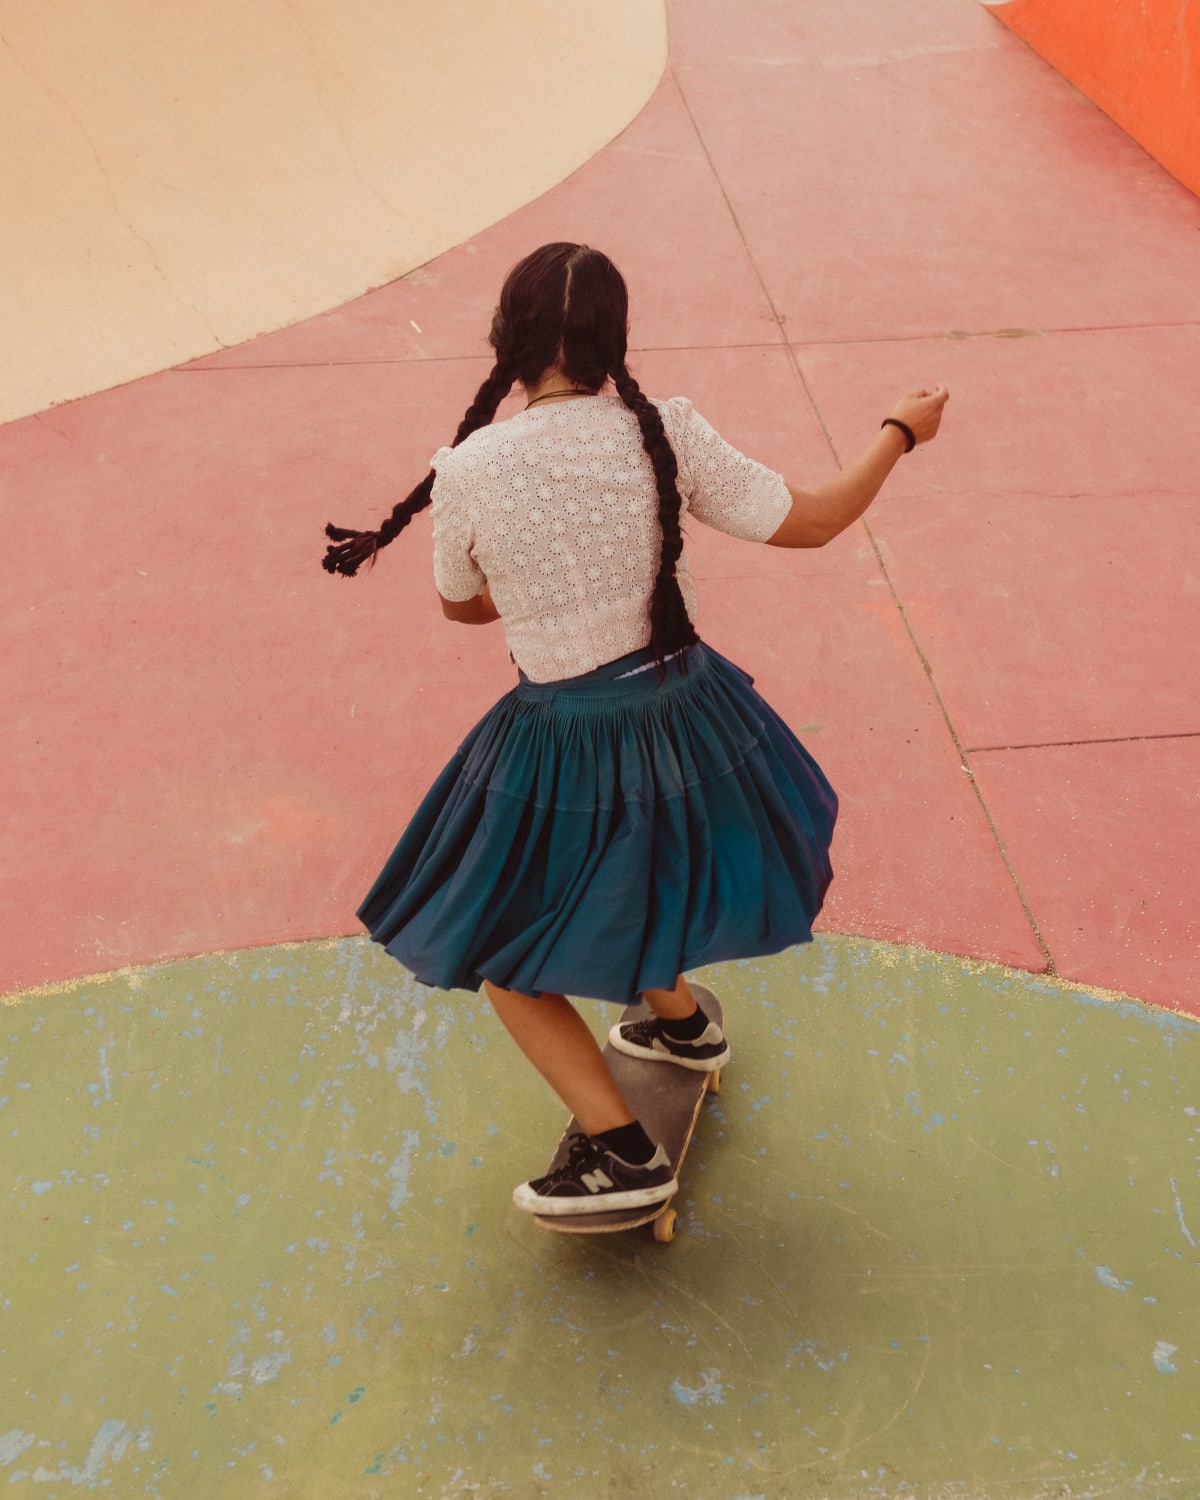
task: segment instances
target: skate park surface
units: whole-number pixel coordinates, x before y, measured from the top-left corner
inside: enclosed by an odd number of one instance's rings
[[[27,151],[7,167],[50,237],[5,317],[20,355],[5,383],[0,468],[10,566],[4,594],[7,747],[0,1114],[9,1163],[0,1312],[0,1478],[18,1495],[597,1495],[1026,1497],[1200,1494],[1197,877],[1200,873],[1197,517],[1200,202],[976,2],[644,5],[510,6],[512,26],[474,29],[468,7],[412,6],[405,35],[387,5],[262,8],[207,127],[181,112],[205,51],[130,4],[122,36],[50,34],[32,5],[4,18],[7,128],[55,121],[74,152],[76,237]],[[855,455],[901,390],[944,379],[953,392],[941,438],[903,461],[865,521],[819,553],[785,554],[691,531],[705,637],[753,672],[842,793],[834,887],[813,946],[704,975],[723,994],[735,1056],[687,1159],[679,1239],[548,1237],[510,1207],[510,1189],[549,1155],[562,1111],[513,1054],[481,997],[425,991],[357,935],[352,912],[433,773],[512,676],[501,638],[447,626],[435,605],[424,520],[354,584],[319,570],[323,523],[375,524],[448,438],[487,366],[484,335],[502,275],[525,250],[554,237],[601,244],[631,283],[633,370],[652,394],[686,393],[730,440],[804,484]],[[409,136],[425,95],[458,153]],[[108,68],[77,69],[103,39],[125,62]]]

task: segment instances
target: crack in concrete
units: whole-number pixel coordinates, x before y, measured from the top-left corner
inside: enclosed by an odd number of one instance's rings
[[[354,177],[398,222],[416,227],[439,239],[444,238],[449,231],[447,226],[420,218],[391,200],[363,171],[353,151],[342,120],[334,107],[327,103],[320,70],[316,65],[318,50],[307,32],[291,0],[280,0],[280,4],[290,19],[306,60],[306,66],[316,105],[337,136],[345,159]],[[399,275],[409,274],[407,270]]]
[[[8,38],[0,34],[0,44],[29,82],[63,110],[88,148],[117,221],[143,248],[148,262],[169,297],[179,307],[195,316],[200,322],[218,349],[227,347],[203,310],[179,294],[160,263],[157,248],[134,224],[124,207],[98,147],[85,121],[66,96],[36,74],[16,51]]]

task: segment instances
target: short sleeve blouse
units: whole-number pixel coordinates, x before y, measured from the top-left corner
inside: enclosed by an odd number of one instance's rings
[[[648,609],[660,547],[655,480],[636,418],[617,397],[599,396],[538,406],[474,433],[455,449],[440,448],[433,458],[434,577],[439,593],[448,601],[465,601],[489,586],[515,661],[532,681],[552,681],[581,674],[649,643]],[[790,495],[783,477],[741,453],[717,434],[684,397],[656,403],[677,461],[682,523],[691,515],[708,526],[744,540],[767,541],[790,510]],[[687,567],[685,550],[676,570],[690,617],[697,620],[696,590]]]

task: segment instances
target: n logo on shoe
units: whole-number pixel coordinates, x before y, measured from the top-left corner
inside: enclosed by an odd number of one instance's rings
[[[582,1174],[581,1181],[591,1193],[596,1193],[602,1190],[614,1187],[612,1179],[602,1169]]]

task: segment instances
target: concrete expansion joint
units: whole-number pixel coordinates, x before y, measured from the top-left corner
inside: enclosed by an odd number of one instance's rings
[[[968,776],[971,788],[1035,940],[1044,957],[1047,973],[1053,975],[1058,973],[1054,957],[1042,933],[991,811],[969,762],[967,750],[937,684],[931,661],[923,649],[884,559],[879,543],[866,519],[859,521],[868,536],[878,564],[906,633],[923,671],[948,733],[957,752],[961,768]]]
[[[1200,731],[1180,731],[1138,735],[1085,737],[1065,740],[1051,740],[967,747],[967,754],[1001,753],[1060,748],[1074,748],[1091,746],[1183,741],[1200,738]]]
[[[1200,321],[1193,319],[1159,321],[1140,321],[1122,324],[1053,325],[1025,328],[1005,328],[949,329],[938,331],[863,333],[850,334],[843,337],[828,336],[806,341],[812,347],[850,347],[878,344],[911,344],[929,342],[968,342],[1002,338],[1008,340],[1094,334],[1113,334],[1195,329],[1200,326]]]

